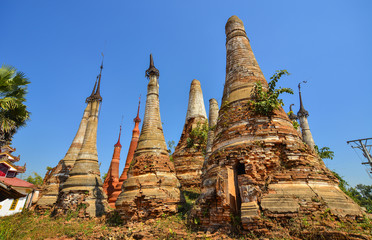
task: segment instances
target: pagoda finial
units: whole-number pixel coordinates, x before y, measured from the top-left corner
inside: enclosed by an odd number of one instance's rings
[[[122,146],[120,142],[121,135],[122,125],[120,125],[120,128],[118,140],[116,144],[115,143],[114,147],[120,147],[121,149]]]
[[[104,55],[102,52],[102,60],[100,68],[100,72],[98,76],[98,83],[96,91],[94,95],[95,99],[100,100],[98,101],[102,101],[102,98],[100,94],[100,88],[101,78],[103,67]]]
[[[159,77],[159,71],[154,65],[154,63],[153,58],[151,53],[150,55],[150,65],[148,69],[146,70],[145,75],[148,78],[150,78],[151,75],[155,75],[155,76]]]
[[[297,114],[299,117],[303,116],[308,117],[309,115],[308,111],[306,111],[303,105],[302,101],[301,92],[300,87],[301,89],[301,81],[298,85],[299,92],[300,104],[300,109]],[[307,81],[303,81],[303,83],[307,83]]]
[[[139,100],[137,114],[135,120],[134,118],[134,122],[141,122],[141,119],[139,117],[140,104],[141,100],[141,96],[140,94]]]
[[[86,103],[90,102],[92,99],[95,93],[96,88],[98,79],[98,75],[97,77],[94,85],[94,87],[90,96],[86,98]]]

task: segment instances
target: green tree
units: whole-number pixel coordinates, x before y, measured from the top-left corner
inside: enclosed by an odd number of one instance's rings
[[[278,98],[280,94],[285,93],[293,94],[293,90],[290,88],[280,88],[276,89],[276,85],[281,77],[284,75],[290,75],[287,70],[278,70],[270,79],[272,80],[268,83],[268,87],[267,89],[263,87],[261,82],[256,82],[255,86],[253,89],[253,100],[250,100],[249,103],[252,110],[257,114],[267,116],[271,116],[274,110],[279,108],[284,105],[283,100]]]
[[[27,120],[29,120],[30,112],[27,111],[27,106],[23,103],[26,101],[25,96],[27,92],[27,85],[30,83],[23,72],[17,71],[14,67],[8,66],[3,65],[0,69],[0,146],[8,142],[10,142],[13,136],[19,128],[25,125]]]
[[[33,171],[33,176],[31,175],[28,176],[25,180],[30,183],[31,183],[37,186],[41,186],[43,183],[43,179],[38,173],[34,172]]]

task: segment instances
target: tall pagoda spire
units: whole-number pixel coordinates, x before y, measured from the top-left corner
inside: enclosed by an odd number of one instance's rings
[[[315,153],[305,146],[289,118],[282,108],[273,111],[271,117],[256,113],[251,109],[249,100],[254,100],[252,90],[257,82],[261,82],[264,88],[268,85],[256,60],[245,32],[244,24],[237,16],[233,16],[228,19],[225,27],[226,35],[226,76],[221,108],[220,107],[211,154],[206,159],[205,170],[202,176],[202,185],[201,194],[191,212],[190,217],[199,219],[201,229],[208,229],[212,226],[225,228],[229,224],[233,225],[230,216],[239,216],[243,230],[257,230],[267,231],[268,223],[263,217],[275,217],[277,222],[284,221],[294,214],[299,217],[311,218],[316,210],[320,215],[326,207],[334,214],[340,217],[348,215],[353,216],[360,216],[361,212],[359,207],[354,203],[339,189],[337,180]],[[319,198],[323,205],[321,209],[313,208],[313,197]],[[208,214],[204,213],[207,208]]]
[[[100,173],[98,161],[97,146],[96,142],[97,138],[98,116],[100,104],[102,98],[99,91],[103,66],[103,62],[102,60],[97,86],[95,93],[91,99],[90,114],[88,121],[83,143],[74,166],[70,172],[68,178],[62,188],[63,194],[59,195],[58,203],[56,208],[65,212],[71,208],[69,198],[80,196],[88,206],[85,210],[89,216],[100,216],[105,213],[107,205],[106,197],[102,188],[102,181],[100,177]]]
[[[314,149],[315,144],[311,133],[307,118],[309,115],[308,111],[306,111],[303,105],[301,93],[301,83],[299,83],[298,86],[299,92],[300,108],[297,114],[300,122],[300,126],[302,131],[302,138],[305,143],[313,149]],[[306,81],[303,82],[306,83]]]
[[[120,154],[122,146],[120,142],[120,141],[122,126],[120,126],[119,136],[117,142],[114,146],[114,151],[112,159],[107,175],[103,184],[103,189],[106,194],[107,194],[108,200],[110,207],[115,208],[115,204],[117,197],[118,196],[113,195],[116,186],[119,182],[119,172]]]
[[[191,132],[195,129],[206,130],[208,125],[208,121],[205,109],[203,95],[200,82],[198,80],[194,79],[191,83],[189,94],[188,108],[187,111],[186,118],[181,136],[173,154],[173,160],[175,167],[177,176],[183,188],[198,187],[200,186],[200,177],[204,160],[205,143],[200,144],[195,142],[192,147],[190,146]]]
[[[42,187],[41,196],[36,204],[36,208],[40,210],[50,208],[56,203],[59,191],[61,187],[68,177],[70,171],[74,165],[84,141],[86,131],[87,127],[88,119],[91,113],[92,97],[96,91],[97,79],[96,81],[93,90],[90,96],[86,100],[87,105],[84,111],[83,116],[76,134],[64,158],[60,160],[57,166],[53,168],[49,173],[48,171],[45,178],[45,182]]]
[[[120,175],[120,179],[121,185],[123,181],[127,179],[127,176],[129,168],[134,156],[134,153],[137,147],[140,134],[139,125],[141,121],[140,117],[139,119],[140,101],[140,97],[139,99],[138,108],[136,118],[133,120],[135,124],[134,128],[132,132],[132,137],[126,160],[124,169],[123,170],[121,177]]]
[[[150,218],[159,217],[163,214],[171,214],[177,212],[177,205],[180,201],[180,185],[176,177],[173,163],[170,161],[164,136],[160,117],[159,104],[159,81],[158,83],[159,72],[155,67],[153,63],[152,55],[150,55],[150,66],[145,75],[149,78],[144,119],[142,129],[132,163],[128,173],[128,177],[123,183],[122,190],[116,202],[116,206],[124,220],[144,220]]]
[[[206,150],[206,156],[208,156],[211,154],[214,137],[214,130],[216,123],[217,125],[218,113],[219,109],[218,104],[216,99],[213,98],[209,100],[209,127],[207,143]]]
[[[138,142],[140,133],[139,126],[140,121],[141,123],[141,119],[139,118],[140,102],[140,97],[139,100],[137,114],[136,118],[134,118],[135,125],[133,130],[132,133],[132,137],[129,148],[125,164],[125,166],[117,184],[116,183],[115,189],[111,196],[112,200],[110,201],[115,203],[118,197],[122,190],[122,185],[123,183],[127,178],[128,171],[130,167],[131,163],[133,159],[134,153],[137,147]],[[110,206],[114,208],[117,208],[111,204]]]

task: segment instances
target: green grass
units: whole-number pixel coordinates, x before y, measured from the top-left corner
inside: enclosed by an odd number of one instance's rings
[[[42,239],[54,237],[64,237],[62,236],[71,237],[77,236],[88,237],[94,232],[98,222],[94,220],[72,219],[67,220],[67,217],[52,218],[51,216],[37,214],[31,211],[27,211],[10,216],[0,218],[0,240],[11,239]]]

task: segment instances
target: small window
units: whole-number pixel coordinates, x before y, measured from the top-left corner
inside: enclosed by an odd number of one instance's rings
[[[16,206],[18,202],[18,199],[14,199],[9,210],[15,210]]]
[[[6,176],[6,177],[11,178],[15,177],[17,173],[16,171],[8,171],[7,175]]]

